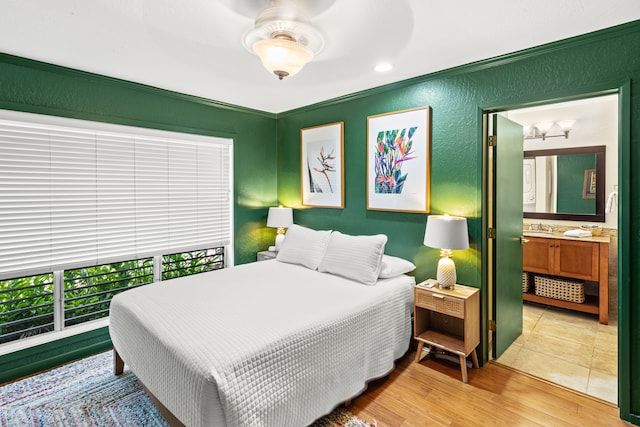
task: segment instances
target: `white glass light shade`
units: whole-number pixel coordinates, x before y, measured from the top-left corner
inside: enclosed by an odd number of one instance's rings
[[[539,133],[543,135],[549,132],[549,131],[553,125],[553,122],[540,122],[535,125],[539,132]]]
[[[303,45],[291,40],[283,38],[272,38],[265,40],[260,40],[253,45],[253,50],[260,58],[264,67],[269,71],[277,75],[281,79],[287,76],[292,76],[296,74],[309,62],[313,59],[314,55],[312,51]]]
[[[293,217],[292,208],[278,207],[270,207],[269,210],[267,220],[267,227],[274,228],[286,228],[293,224]]]
[[[577,120],[560,120],[562,121],[558,121],[557,124],[563,132],[567,132],[571,130],[576,121]]]
[[[469,248],[467,222],[466,218],[446,215],[432,215],[427,218],[424,240],[424,245],[434,248],[450,250],[460,250]]]

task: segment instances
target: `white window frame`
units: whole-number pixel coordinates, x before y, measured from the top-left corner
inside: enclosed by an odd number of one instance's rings
[[[200,242],[193,246],[173,247],[168,249],[172,253],[200,249],[205,247],[224,246],[225,250],[224,262],[226,267],[234,265],[234,203],[233,140],[229,138],[221,138],[187,133],[175,132],[75,119],[4,110],[0,110],[0,125],[7,122],[15,122],[55,129],[57,128],[74,129],[81,133],[93,133],[97,135],[126,136],[134,138],[153,140],[182,141],[186,143],[206,143],[225,144],[228,148],[228,195],[227,199],[229,212],[228,225],[228,238],[225,242],[217,241],[204,244]],[[0,347],[0,355],[36,345],[103,327],[108,325],[108,318],[63,328],[59,326],[63,319],[56,319],[56,326],[55,331],[5,344]],[[148,255],[153,256],[166,251],[153,251],[153,253],[141,254],[134,256],[124,255],[120,257],[103,259],[95,263],[85,263],[79,262],[54,264],[49,268],[33,268],[16,272],[13,278],[51,272],[60,275],[60,270],[108,263],[122,260],[138,258]],[[2,272],[0,279],[9,279],[12,273]]]

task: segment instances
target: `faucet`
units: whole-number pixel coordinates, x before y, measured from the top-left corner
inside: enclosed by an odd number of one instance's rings
[[[534,223],[529,224],[529,225],[528,229],[531,231],[535,231],[553,233],[553,225],[548,225],[545,229],[545,226],[540,222],[536,224]]]

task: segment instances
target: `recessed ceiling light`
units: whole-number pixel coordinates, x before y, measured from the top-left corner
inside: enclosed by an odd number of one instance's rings
[[[384,62],[376,65],[374,69],[376,72],[380,72],[380,73],[389,71],[394,67],[389,63]]]

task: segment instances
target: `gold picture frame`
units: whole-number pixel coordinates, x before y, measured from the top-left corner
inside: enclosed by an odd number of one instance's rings
[[[301,147],[301,197],[303,206],[331,208],[344,208],[344,121],[301,129],[300,133]]]
[[[431,108],[427,106],[370,116],[367,120],[367,150],[366,181],[367,209],[403,212],[429,213],[430,209]]]
[[[584,171],[583,194],[583,199],[596,199],[596,168],[592,169],[587,169]]]

